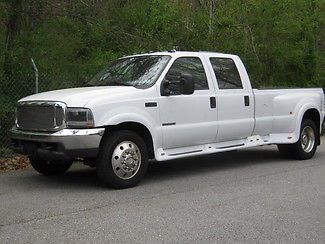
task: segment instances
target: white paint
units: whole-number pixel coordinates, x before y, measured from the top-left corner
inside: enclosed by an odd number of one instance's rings
[[[322,121],[325,113],[324,105],[324,95],[322,89],[296,89],[262,90],[252,89],[246,69],[238,56],[218,53],[196,52],[163,52],[143,55],[168,55],[172,57],[169,63],[154,86],[144,90],[128,87],[89,87],[60,90],[41,93],[24,98],[19,101],[58,101],[63,102],[69,107],[86,107],[91,109],[94,114],[95,126],[99,127],[119,124],[125,122],[137,122],[147,127],[153,138],[155,154],[156,159],[161,161],[189,156],[213,153],[267,144],[290,143],[296,142],[299,137],[301,121],[304,114],[308,109],[315,109],[320,113]],[[209,90],[197,91],[191,95],[185,95],[164,97],[160,96],[160,85],[165,75],[175,59],[186,56],[198,57],[203,61],[209,84]],[[221,57],[233,59],[239,71],[243,84],[243,89],[233,90],[219,90],[216,79],[208,59],[210,57]],[[210,99],[215,96],[218,104],[216,109],[210,109]],[[145,102],[158,102],[158,107],[145,107]],[[250,106],[244,106],[244,95],[250,96]],[[166,123],[177,123],[174,125],[162,126]]]

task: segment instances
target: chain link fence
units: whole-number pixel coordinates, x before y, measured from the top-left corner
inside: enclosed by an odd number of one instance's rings
[[[14,124],[15,120],[15,110],[17,101],[23,97],[30,95],[35,94],[38,86],[38,92],[42,92],[59,89],[77,87],[83,86],[92,76],[102,68],[102,66],[96,65],[69,65],[59,69],[42,71],[42,69],[39,70],[38,79],[38,85],[36,81],[36,74],[32,67],[28,72],[18,72],[7,75],[9,74],[0,73],[0,157],[11,155],[10,144],[10,130]]]

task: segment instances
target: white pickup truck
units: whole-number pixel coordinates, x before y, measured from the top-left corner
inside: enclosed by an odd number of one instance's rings
[[[46,92],[25,97],[18,102],[15,125],[12,131],[12,140],[15,151],[28,155],[33,168],[42,174],[49,175],[64,173],[71,165],[73,161],[82,160],[88,165],[96,167],[99,178],[105,183],[114,188],[125,188],[134,186],[142,179],[146,172],[149,158],[161,161],[220,152],[269,144],[277,144],[282,155],[299,159],[309,159],[313,156],[320,141],[321,126],[324,120],[325,109],[323,89],[270,89],[264,90],[252,89],[249,77],[243,64],[239,57],[235,55],[207,52],[186,52],[170,51],[135,55],[121,58],[113,62],[89,82],[87,87],[68,89]]]

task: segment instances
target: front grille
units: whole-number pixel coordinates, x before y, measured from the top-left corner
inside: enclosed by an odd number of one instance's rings
[[[22,130],[39,131],[54,131],[59,129],[63,126],[64,122],[64,108],[56,103],[44,102],[31,102],[27,103],[23,103],[18,105],[17,110],[17,127]]]

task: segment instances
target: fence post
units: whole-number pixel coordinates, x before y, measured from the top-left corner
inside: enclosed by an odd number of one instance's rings
[[[32,66],[33,64],[33,69],[35,73],[35,93],[38,93],[39,92],[39,88],[38,85],[39,87],[38,78],[38,69],[33,59],[34,58],[31,58]]]

